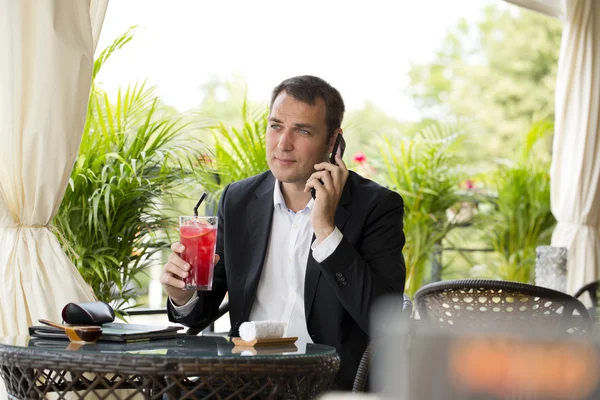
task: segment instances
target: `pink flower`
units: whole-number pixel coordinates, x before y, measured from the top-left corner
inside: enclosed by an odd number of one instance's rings
[[[205,154],[203,154],[198,157],[198,160],[200,164],[208,165],[212,165],[212,159],[209,155]]]
[[[469,179],[467,179],[464,183],[465,188],[468,190],[470,190],[474,188],[474,186],[475,186],[473,181]]]
[[[355,163],[362,164],[367,161],[367,159],[366,155],[362,152],[358,151],[359,152],[356,152],[353,159]]]

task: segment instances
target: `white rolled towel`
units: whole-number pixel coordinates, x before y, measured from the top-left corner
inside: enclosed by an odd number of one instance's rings
[[[285,330],[286,324],[282,322],[271,320],[267,320],[265,321],[251,321],[242,323],[239,329],[241,339],[248,342],[255,339],[278,338],[283,337]]]

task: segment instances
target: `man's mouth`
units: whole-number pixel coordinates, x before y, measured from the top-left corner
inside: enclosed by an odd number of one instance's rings
[[[288,159],[287,159],[275,157],[276,160],[282,163],[287,164],[294,163],[295,161],[296,160]]]

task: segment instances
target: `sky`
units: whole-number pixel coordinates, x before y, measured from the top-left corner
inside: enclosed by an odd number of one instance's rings
[[[157,92],[165,102],[183,112],[200,105],[202,98],[201,86],[213,77],[227,80],[240,75],[247,83],[251,100],[267,102],[272,88],[285,78],[303,74],[316,75],[328,81],[342,93],[348,110],[359,109],[368,101],[374,103],[389,114],[401,120],[418,120],[419,113],[405,93],[411,63],[431,60],[449,28],[461,17],[477,21],[483,7],[494,0],[379,0],[359,1],[319,0],[287,1],[255,0],[251,1],[233,0],[113,0],[109,4],[97,49],[98,53],[133,25],[139,26],[134,38],[124,49],[113,55],[97,78],[109,94],[115,94],[118,87],[146,79],[157,86]]]

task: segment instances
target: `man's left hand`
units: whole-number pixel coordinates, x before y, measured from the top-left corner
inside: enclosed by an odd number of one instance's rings
[[[315,165],[316,172],[311,175],[306,184],[304,191],[309,192],[313,187],[316,191],[316,196],[312,212],[312,223],[314,230],[317,244],[319,244],[329,236],[335,229],[334,216],[341,197],[343,189],[349,174],[348,170],[344,162],[339,155],[336,155],[336,165],[327,162],[323,162]]]

